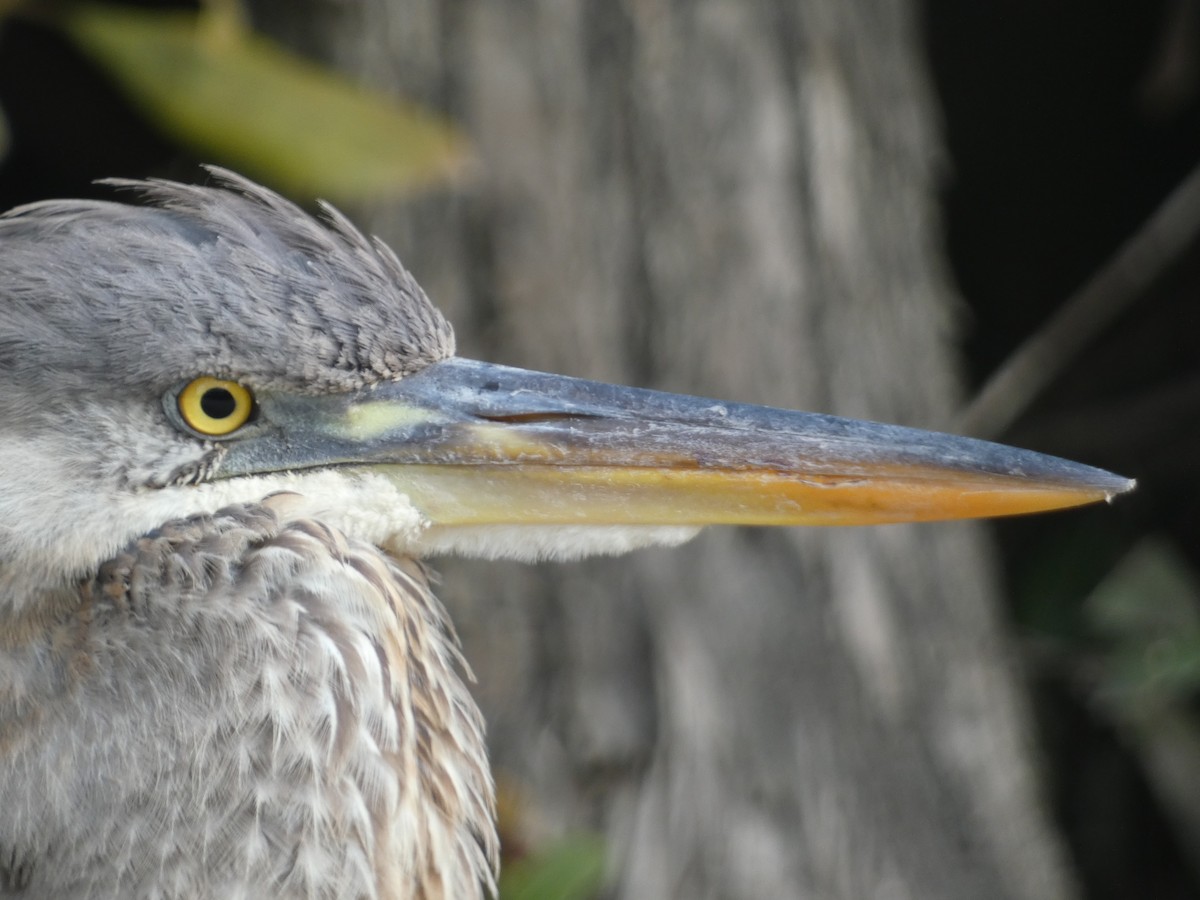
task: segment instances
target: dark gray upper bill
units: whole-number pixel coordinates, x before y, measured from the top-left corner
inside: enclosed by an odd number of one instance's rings
[[[990,442],[905,427],[626,387],[456,358],[440,362],[402,380],[379,384],[354,393],[319,396],[260,396],[264,432],[230,443],[217,476],[357,463],[409,463],[534,462],[542,464],[585,464],[589,451],[620,450],[629,465],[655,465],[666,453],[698,467],[738,467],[853,477],[877,466],[927,467],[1094,490],[1111,495],[1130,490],[1134,482],[1110,472],[1059,458]],[[462,425],[501,425],[561,450],[561,455],[531,460],[470,459],[462,457]],[[428,415],[365,441],[346,436],[345,418],[352,405],[391,402],[428,411]]]

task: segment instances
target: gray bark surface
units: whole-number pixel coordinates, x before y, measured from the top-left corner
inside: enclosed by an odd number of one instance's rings
[[[474,178],[459,189],[373,210],[372,227],[390,242],[457,327],[460,353],[523,366],[740,400],[939,428],[957,407],[953,298],[943,267],[934,202],[939,152],[936,115],[921,61],[915,4],[903,0],[531,2],[347,0],[338,4],[260,6],[264,26],[368,82],[443,110],[467,132],[478,152]],[[441,595],[456,618],[477,674],[497,772],[524,791],[523,832],[533,842],[584,826],[602,830],[610,840],[613,895],[631,898],[1061,898],[1075,895],[1059,841],[1044,812],[1022,690],[997,609],[995,574],[984,534],[975,525],[951,524],[844,530],[714,530],[682,548],[577,564],[532,567],[446,561]]]

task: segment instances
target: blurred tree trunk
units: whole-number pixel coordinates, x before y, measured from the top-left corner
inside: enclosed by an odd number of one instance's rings
[[[461,353],[513,364],[741,400],[939,427],[959,403],[951,294],[943,268],[934,200],[939,154],[937,119],[923,68],[915,3],[910,0],[629,0],[591,4],[557,0],[350,0],[301,6],[276,0],[257,5],[263,26],[362,79],[442,110],[466,130],[478,150],[475,177],[458,190],[373,210],[373,228],[389,240],[457,325]],[[630,898],[974,898],[1060,898],[1074,895],[1060,846],[1041,799],[1023,694],[1006,643],[985,536],[973,525],[827,531],[717,530],[681,549],[543,568],[446,561],[442,594],[460,624],[490,724],[496,771],[523,792],[520,829],[529,842],[587,826],[608,835],[614,895]]]

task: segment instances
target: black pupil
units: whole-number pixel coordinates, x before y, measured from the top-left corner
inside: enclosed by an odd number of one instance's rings
[[[236,409],[237,403],[230,391],[224,388],[211,388],[205,391],[200,400],[200,407],[209,418],[216,419],[223,419],[232,415]]]

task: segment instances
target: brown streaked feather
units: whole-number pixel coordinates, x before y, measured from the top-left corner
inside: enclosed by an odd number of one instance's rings
[[[421,897],[483,898],[493,885],[498,843],[489,826],[493,813],[482,722],[462,682],[459,649],[422,568],[311,521],[283,519],[287,499],[265,501],[165,525],[131,545],[82,587],[74,609],[51,632],[46,682],[28,686],[38,697],[37,743],[11,749],[12,774],[26,783],[53,785],[37,833],[53,835],[56,815],[83,816],[90,824],[86,840],[64,845],[4,848],[34,861],[54,856],[56,864],[19,869],[33,897],[149,896],[198,899],[236,896],[400,900]],[[128,736],[103,767],[129,777],[96,780],[90,748],[111,752],[110,732]],[[62,671],[78,670],[74,686],[62,692]],[[159,837],[151,846],[137,840],[149,832]],[[91,661],[86,668],[70,663],[82,654]]]

